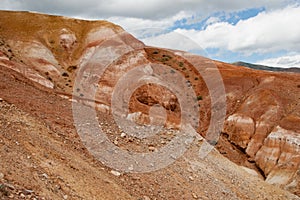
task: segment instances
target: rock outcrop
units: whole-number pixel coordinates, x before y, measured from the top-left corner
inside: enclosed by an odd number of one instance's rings
[[[300,167],[300,132],[296,132],[291,130],[287,130],[277,125],[272,131],[265,140],[263,145],[257,153],[256,152],[255,160],[257,164],[264,172],[266,177],[266,181],[272,184],[283,186],[287,189],[299,194],[299,181],[300,177],[299,173]]]
[[[284,105],[284,95],[280,94],[278,90],[277,94],[272,90],[263,89],[254,92],[253,94],[246,98],[238,108],[236,113],[234,113],[227,118],[224,127],[223,132],[229,136],[229,140],[235,145],[243,149],[249,158],[248,159],[253,162],[262,170],[267,182],[285,187],[285,188],[298,194],[299,196],[299,169],[300,165],[299,140],[300,134],[298,126],[300,119],[298,115],[294,115],[291,117],[286,111],[286,105]],[[261,84],[272,83],[276,89],[277,84],[273,77],[264,80]],[[297,99],[291,99],[290,105],[295,102],[292,112],[298,112],[299,107],[296,103]],[[297,94],[297,87],[294,86],[295,89],[288,88]],[[282,125],[288,127],[286,128],[280,127]],[[257,87],[261,87],[259,84]]]

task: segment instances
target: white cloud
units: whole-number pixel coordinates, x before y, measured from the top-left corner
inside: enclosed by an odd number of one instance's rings
[[[158,46],[164,48],[172,49],[176,49],[186,51],[203,51],[203,50],[196,42],[185,36],[181,34],[174,32],[169,32],[171,33],[161,34],[157,36],[151,37],[149,37],[141,40],[144,42],[144,43],[153,46]]]
[[[209,25],[214,24],[220,21],[221,20],[217,17],[211,17],[206,21],[206,25]]]
[[[294,7],[288,6],[288,7],[258,14],[257,16],[238,22],[235,26],[226,22],[220,22],[209,25],[206,29],[201,31],[195,30],[177,29],[175,31],[191,38],[199,43],[204,48],[219,48],[229,50],[235,52],[242,52],[246,54],[275,52],[281,50],[300,52],[300,7]]]
[[[105,20],[107,20],[117,24],[123,27],[128,31],[132,33],[136,31],[136,30],[149,29],[161,29],[161,31],[165,31],[168,27],[171,27],[174,23],[175,21],[190,17],[190,14],[186,12],[182,11],[175,15],[164,19],[164,20],[143,19],[139,18],[125,17],[120,17],[114,16],[116,17],[110,17]]]
[[[87,18],[101,18],[115,16],[120,16],[133,18],[154,19],[163,19],[171,17],[182,11],[189,12],[197,12],[205,16],[213,12],[220,11],[230,11],[239,10],[256,7],[280,8],[290,2],[294,2],[294,0],[253,0],[249,1],[233,0],[165,0],[164,1],[158,0],[149,0],[145,1],[139,0],[112,0],[108,1],[104,0],[66,0],[62,1],[58,0],[45,0],[41,1],[31,0],[1,0],[0,9],[11,9],[28,10],[54,14],[58,14],[70,16],[81,16]]]
[[[264,65],[268,66],[277,67],[287,68],[294,67],[300,67],[300,56],[299,54],[297,55],[290,55],[274,58],[267,59],[259,61],[258,60],[256,64]]]

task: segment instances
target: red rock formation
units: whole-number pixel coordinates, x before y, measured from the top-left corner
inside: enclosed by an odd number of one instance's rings
[[[245,116],[242,114],[234,113],[236,114],[231,115],[228,117],[224,126],[224,130],[223,131],[229,135],[229,140],[240,147],[245,149],[255,132],[255,123],[253,119],[251,117]]]
[[[266,138],[262,147],[257,153],[255,157],[255,160],[257,164],[264,172],[267,178],[266,181],[270,183],[284,186],[295,192],[298,192],[297,189],[299,182],[300,155],[300,133],[291,130],[287,130],[277,125],[272,131]]]

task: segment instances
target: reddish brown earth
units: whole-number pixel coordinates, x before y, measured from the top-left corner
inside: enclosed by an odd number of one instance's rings
[[[148,47],[126,32],[120,27],[105,21],[88,21],[23,12],[11,12],[1,11],[0,16],[0,134],[0,198],[5,199],[300,199],[290,193],[300,196],[300,79],[300,75],[293,73],[274,73],[238,67],[196,56],[187,59],[178,51]],[[181,110],[180,99],[171,89],[148,82],[136,88],[128,100],[129,115],[123,117],[128,118],[140,124],[149,124],[154,116],[157,123],[163,122],[166,129],[153,138],[139,139],[123,134],[115,123],[112,114],[120,115],[119,109],[112,110],[113,94],[119,101],[127,91],[115,92],[121,79],[125,83],[134,83],[134,78],[141,74],[155,74],[164,75],[172,85],[177,85],[176,72],[184,77],[188,88],[193,90],[197,98],[193,103],[200,117],[192,120],[199,121],[198,133],[205,137],[212,115],[211,106],[218,110],[212,102],[210,91],[202,75],[214,78],[215,66],[219,69],[223,80],[226,94],[226,120],[219,140],[215,149],[202,159],[197,153],[204,140],[195,140],[187,151],[171,165],[158,171],[145,173],[120,173],[104,165],[92,156],[83,144],[74,125],[72,103],[96,107],[99,124],[106,132],[112,143],[121,148],[134,151],[145,152],[156,151],[170,141],[178,128],[184,111]],[[161,113],[161,109],[165,110],[166,123]],[[158,112],[152,109],[154,105],[158,105]]]

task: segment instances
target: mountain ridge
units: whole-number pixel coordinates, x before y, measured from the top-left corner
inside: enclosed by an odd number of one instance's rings
[[[230,63],[237,66],[242,66],[247,67],[253,69],[269,71],[280,72],[287,72],[296,73],[300,73],[300,68],[296,67],[284,68],[278,67],[274,67],[262,65],[249,63],[241,61],[236,61],[238,62]]]

